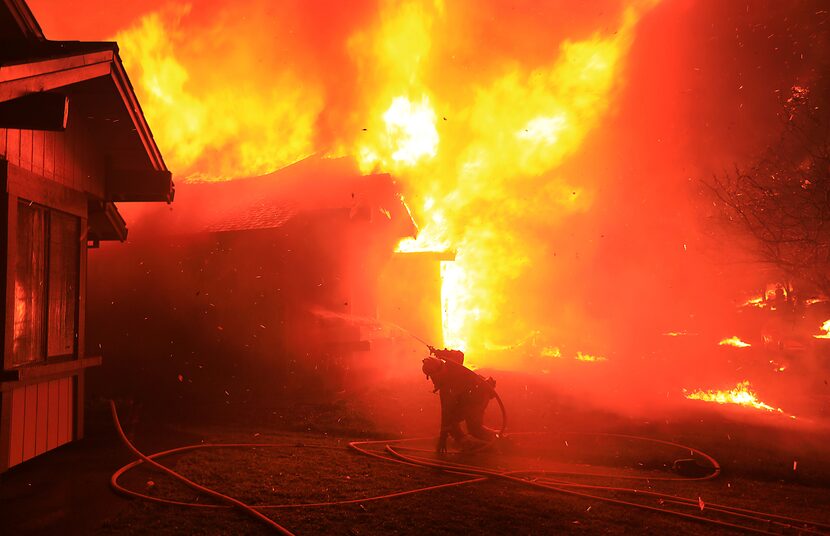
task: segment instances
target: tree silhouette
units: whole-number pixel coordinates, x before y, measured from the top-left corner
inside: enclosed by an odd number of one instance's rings
[[[781,272],[782,280],[812,286],[826,296],[830,296],[830,123],[828,99],[819,98],[807,88],[794,85],[791,94],[782,99],[780,117],[784,123],[781,138],[750,165],[703,181],[713,200],[717,217],[731,237],[747,239],[739,241],[754,260],[771,265]]]

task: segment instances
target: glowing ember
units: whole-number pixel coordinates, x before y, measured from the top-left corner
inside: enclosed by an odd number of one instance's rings
[[[743,341],[737,336],[732,337],[721,340],[718,344],[721,346],[729,346],[739,348],[746,348],[752,345]]]
[[[601,356],[596,356],[578,351],[572,358],[577,361],[586,362],[594,362],[607,361],[607,358]],[[558,359],[565,357],[559,347],[546,347],[541,351],[541,355],[544,357]]]
[[[765,308],[767,304],[766,304],[764,296],[757,296],[759,297],[752,298],[744,302],[742,306],[746,307],[750,306],[760,308]]]
[[[829,319],[823,323],[820,329],[825,332],[825,333],[818,335],[814,335],[815,338],[824,339],[830,339],[830,319]]]
[[[715,391],[711,390],[708,391],[698,390],[685,395],[687,399],[698,400],[709,402],[714,402],[720,404],[735,404],[773,412],[785,413],[779,408],[775,408],[758,400],[757,395],[751,387],[749,381],[744,381],[737,384],[736,388],[726,391],[719,390]]]
[[[576,358],[578,361],[589,362],[606,361],[607,358],[600,356],[596,356],[588,354],[584,354],[581,352],[577,352]]]
[[[675,337],[685,336],[689,334],[686,332],[681,331],[681,332],[670,331],[670,332],[663,333],[664,336]]]
[[[558,358],[562,358],[562,353],[558,347],[549,347],[542,350],[541,355],[545,357]]]

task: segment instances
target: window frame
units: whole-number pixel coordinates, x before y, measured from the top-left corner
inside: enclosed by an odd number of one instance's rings
[[[5,303],[3,323],[5,328],[3,370],[17,370],[84,358],[84,337],[87,243],[87,195],[6,162],[0,160],[0,178],[5,185],[3,193],[5,199],[0,203],[1,217],[6,223],[6,232],[0,245],[0,254],[5,250],[6,261],[2,267],[5,272]],[[43,357],[24,363],[14,364],[14,296],[17,256],[17,238],[18,204],[22,201],[35,203],[47,210],[45,274],[43,320]],[[75,333],[72,353],[50,356],[48,348],[49,318],[49,285],[51,214],[55,210],[78,218],[78,256],[77,279],[75,291]]]

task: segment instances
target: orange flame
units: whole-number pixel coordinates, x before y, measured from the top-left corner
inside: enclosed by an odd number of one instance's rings
[[[818,335],[814,335],[815,338],[822,339],[830,339],[830,319],[829,319],[823,323],[820,329],[825,332],[825,333]]]
[[[608,361],[604,356],[596,356],[588,354],[585,354],[581,352],[577,352],[576,360],[585,362],[589,362]]]
[[[276,72],[258,67],[248,51],[266,37],[243,32],[223,21],[220,30],[197,39],[182,30],[183,20],[191,15],[190,5],[184,5],[143,16],[138,23],[116,35],[122,59],[133,80],[145,113],[169,167],[178,175],[190,180],[219,180],[264,174],[294,162],[316,151],[313,142],[315,123],[323,106],[322,89],[312,81],[301,78],[299,73],[284,67]],[[242,34],[250,42],[244,47],[235,36]],[[209,64],[218,57],[224,59],[220,68]]]
[[[445,343],[463,350],[516,340],[533,328],[519,320],[504,322],[509,297],[503,288],[526,273],[540,247],[525,237],[527,224],[543,218],[548,226],[554,213],[563,217],[590,209],[594,191],[560,169],[612,110],[616,95],[624,81],[626,59],[639,20],[658,0],[629,0],[611,24],[582,40],[564,40],[539,60],[524,62],[520,57],[495,61],[480,69],[447,69],[447,62],[464,43],[456,39],[458,20],[468,15],[454,3],[390,0],[348,33],[338,49],[358,87],[340,100],[342,81],[325,72],[309,72],[309,52],[301,50],[287,37],[274,46],[274,36],[294,31],[270,12],[273,2],[246,4],[246,16],[209,15],[184,7],[153,12],[116,36],[147,116],[171,169],[186,180],[221,180],[267,173],[313,153],[354,157],[362,171],[392,172],[400,181],[421,230],[417,239],[408,239],[399,246],[400,251],[456,251],[456,260],[442,265]],[[218,19],[199,26],[212,29],[195,36],[186,30],[188,20],[213,16]],[[239,21],[261,18],[275,23],[257,26]]]
[[[547,347],[542,350],[541,355],[545,357],[557,358],[561,358],[562,356],[561,350],[557,347]]]
[[[746,307],[750,306],[760,308],[765,308],[767,304],[766,304],[764,296],[759,296],[747,300],[742,306]]]
[[[734,404],[772,412],[784,413],[782,409],[771,406],[760,401],[751,386],[749,381],[743,381],[738,383],[736,387],[730,390],[709,390],[707,391],[699,390],[686,394],[686,399],[698,400],[723,404]]]
[[[574,360],[584,362],[596,362],[607,361],[607,357],[589,354],[578,351],[573,357]],[[547,347],[542,349],[541,354],[544,357],[559,359],[565,357],[559,347]]]
[[[467,350],[475,340],[487,345],[485,333],[511,340],[519,335],[499,332],[500,310],[508,300],[499,289],[525,272],[536,246],[520,239],[516,223],[531,214],[550,213],[540,207],[556,207],[562,213],[582,212],[591,205],[591,192],[551,174],[574,152],[610,107],[640,11],[628,7],[617,30],[609,36],[596,35],[584,41],[562,43],[557,57],[547,65],[531,70],[515,66],[478,85],[474,94],[460,101],[452,96],[441,100],[422,80],[423,60],[429,56],[431,42],[428,30],[441,15],[441,8],[430,11],[403,4],[374,35],[360,35],[361,43],[373,43],[376,65],[399,65],[402,49],[417,62],[406,71],[391,66],[391,75],[384,77],[382,93],[389,95],[375,104],[374,122],[352,152],[357,155],[362,169],[391,171],[404,180],[417,203],[411,208],[422,229],[417,239],[405,239],[399,250],[456,250],[456,262],[443,264],[444,339],[447,344]],[[532,198],[516,193],[529,187],[537,190]]]
[[[752,345],[743,341],[737,336],[726,338],[717,343],[721,346],[729,346],[739,348],[744,348],[749,347]]]

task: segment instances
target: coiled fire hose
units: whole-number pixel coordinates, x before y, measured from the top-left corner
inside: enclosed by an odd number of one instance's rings
[[[129,440],[126,436],[120,423],[114,401],[110,400],[111,413],[119,435],[121,439],[131,452],[145,462],[173,477],[195,490],[213,497],[236,508],[259,521],[263,522],[280,533],[289,536],[294,536],[294,534],[274,521],[243,502],[196,483],[150,458],[138,450]]]
[[[641,480],[646,477],[559,471],[497,471],[483,467],[445,461],[437,461],[420,456],[403,454],[402,450],[417,452],[430,452],[425,450],[391,445],[428,439],[422,438],[349,442],[349,448],[368,456],[388,462],[440,470],[467,478],[458,481],[363,498],[311,503],[264,505],[250,505],[199,484],[155,461],[157,458],[198,449],[241,448],[303,448],[343,450],[339,447],[328,445],[259,443],[201,444],[184,446],[148,455],[143,454],[129,440],[122,429],[114,402],[110,401],[113,420],[121,440],[138,459],[118,469],[110,479],[111,486],[116,492],[125,496],[163,504],[194,508],[221,509],[235,508],[268,526],[280,534],[289,535],[293,533],[261,512],[276,509],[328,507],[387,500],[441,489],[478,483],[493,479],[610,503],[675,516],[692,521],[748,532],[766,534],[779,534],[772,531],[654,506],[597,495],[575,489],[614,492],[625,492],[657,499],[661,504],[671,504],[688,508],[697,508],[699,499],[629,488],[577,483],[554,478],[555,475]],[[173,500],[148,495],[123,487],[118,481],[121,476],[142,463],[147,463],[182,482],[196,491],[212,496],[223,504],[208,504]],[[830,525],[806,520],[708,502],[705,509],[722,515],[786,529],[794,529],[804,534],[828,534]],[[711,473],[696,478],[648,477],[649,481],[700,481],[713,479],[720,474],[720,466],[714,458],[697,449],[676,443],[637,436],[617,434],[584,434],[646,441],[679,448],[702,457],[711,464]],[[502,402],[496,393],[496,398],[506,423],[506,413]],[[379,451],[370,449],[376,445],[384,445],[384,450]],[[505,433],[503,423],[499,435]]]

